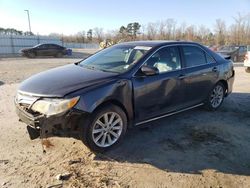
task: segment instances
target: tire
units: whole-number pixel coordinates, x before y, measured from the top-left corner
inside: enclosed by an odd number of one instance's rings
[[[218,82],[213,88],[210,92],[206,100],[205,104],[205,108],[210,111],[214,111],[218,109],[221,105],[223,102],[225,95],[225,86],[220,82]]]
[[[36,56],[37,55],[33,52],[29,52],[28,55],[29,58],[35,58]]]
[[[61,58],[63,56],[62,52],[58,52],[56,55],[57,58]]]
[[[109,150],[115,146],[120,143],[120,142],[124,137],[126,133],[127,127],[127,118],[125,113],[120,107],[110,104],[111,105],[106,105],[98,109],[91,114],[87,117],[83,118],[80,122],[80,137],[82,141],[90,150],[94,152],[101,153],[105,152]],[[110,122],[117,123],[115,124],[110,123],[106,124],[104,122]],[[113,116],[113,122],[111,120]],[[106,121],[105,119],[106,116]]]
[[[250,67],[246,67],[245,70],[247,73],[250,73]]]

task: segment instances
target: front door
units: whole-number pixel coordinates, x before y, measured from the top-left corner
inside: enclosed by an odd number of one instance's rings
[[[48,49],[49,51],[48,46],[47,44],[43,44],[41,45],[36,48],[37,54],[39,56],[46,56],[48,53]]]
[[[164,47],[157,51],[146,61],[144,65],[151,66],[158,68],[159,74],[151,76],[147,76],[140,74],[140,69],[132,80],[134,89],[134,101],[135,115],[136,123],[165,114],[169,112],[175,111],[182,108],[182,103],[184,95],[182,79],[183,72],[181,68],[182,67],[179,52],[179,48],[176,46],[169,47]]]

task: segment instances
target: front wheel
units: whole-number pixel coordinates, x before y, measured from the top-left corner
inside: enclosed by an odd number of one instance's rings
[[[36,56],[37,55],[33,52],[29,52],[28,55],[29,58],[35,58]]]
[[[107,105],[103,107],[102,107],[92,114],[86,119],[86,118],[81,121],[80,130],[80,135],[84,144],[92,150],[92,151],[97,152],[104,152],[108,150],[118,144],[123,138],[126,132],[127,128],[127,119],[126,115],[122,109],[117,106],[113,105]]]
[[[214,111],[218,109],[221,105],[224,99],[225,93],[225,89],[224,85],[220,82],[218,83],[217,83],[209,94],[208,98],[207,98],[205,107],[209,110]]]

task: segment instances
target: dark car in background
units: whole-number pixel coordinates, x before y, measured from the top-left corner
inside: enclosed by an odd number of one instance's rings
[[[70,135],[78,133],[83,142],[92,150],[96,152],[103,152],[111,148],[121,141],[128,128],[151,122],[181,112],[201,106],[213,111],[219,108],[226,96],[232,92],[234,77],[233,63],[223,58],[209,49],[199,44],[190,42],[144,41],[118,44],[103,50],[79,62],[52,69],[33,76],[21,83],[15,98],[15,103],[19,119],[27,124],[31,138],[35,138],[33,132],[38,131],[41,139],[53,135]]]
[[[37,56],[47,56],[62,57],[62,56],[67,54],[67,49],[64,47],[57,44],[39,44],[35,46],[30,48],[25,48],[21,50],[22,55],[28,57],[33,58]]]
[[[247,52],[247,46],[241,45],[243,46],[235,46],[231,45],[233,46],[224,46],[218,49],[217,53],[219,53],[224,56],[230,56],[233,61],[236,62],[243,62],[244,60],[244,58]]]

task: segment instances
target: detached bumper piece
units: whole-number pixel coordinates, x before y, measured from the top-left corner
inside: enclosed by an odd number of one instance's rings
[[[32,140],[36,139],[40,137],[40,131],[39,130],[34,128],[30,126],[27,126],[27,130],[30,138]]]

